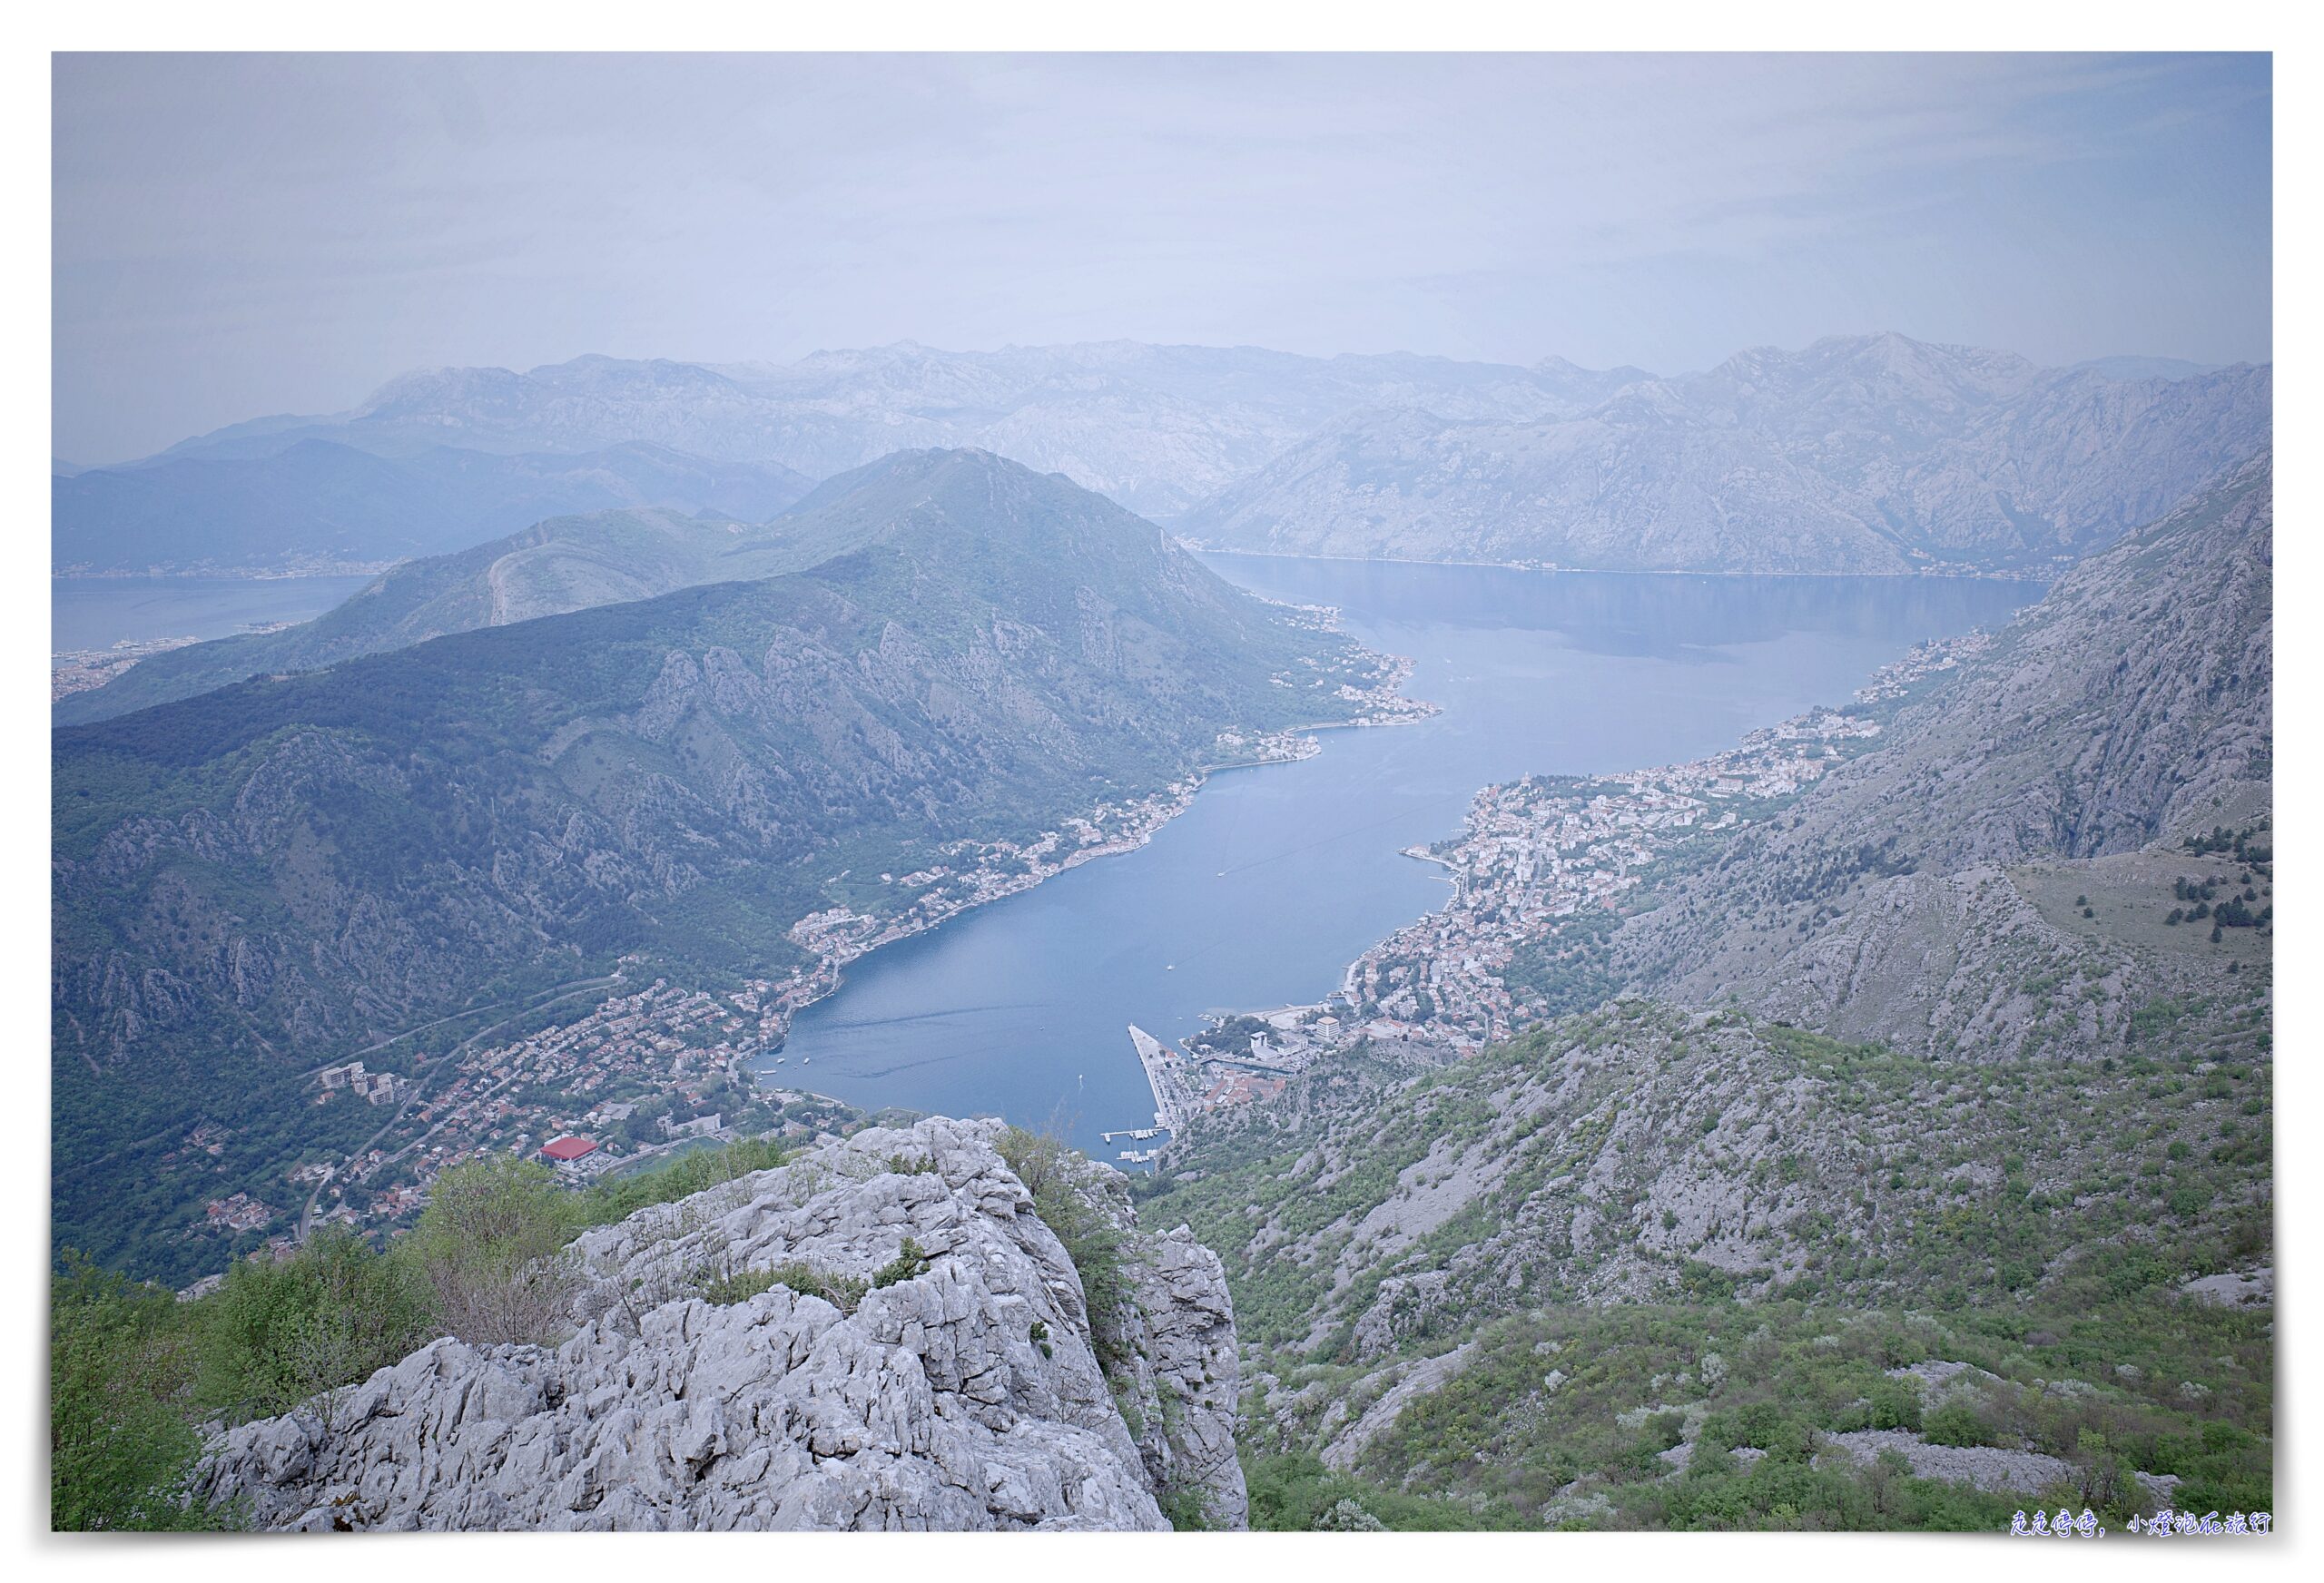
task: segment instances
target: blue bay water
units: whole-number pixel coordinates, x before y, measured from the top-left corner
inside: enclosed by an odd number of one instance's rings
[[[119,642],[178,638],[212,639],[233,634],[254,624],[305,621],[326,613],[375,579],[367,575],[268,578],[143,577],[52,578],[52,651],[64,653],[111,648]]]
[[[1875,670],[1923,639],[1998,624],[2040,592],[2031,585],[1953,579],[1640,576],[1206,555],[1207,565],[1266,596],[1339,605],[1348,630],[1366,644],[1417,661],[1409,693],[1442,705],[1443,713],[1417,726],[1324,733],[1322,754],[1295,764],[1229,771],[1212,777],[1189,810],[1135,852],[1097,860],[857,961],[836,993],[802,1013],[770,1077],[862,1105],[1064,1124],[1077,1145],[1111,1161],[1098,1132],[1150,1125],[1154,1103],[1125,1031],[1132,1022],[1167,1040],[1197,1032],[1206,1012],[1316,1001],[1335,989],[1350,959],[1440,901],[1445,881],[1401,849],[1455,832],[1477,789],[1529,773],[1600,773],[1693,759],[1818,703],[1842,703]]]

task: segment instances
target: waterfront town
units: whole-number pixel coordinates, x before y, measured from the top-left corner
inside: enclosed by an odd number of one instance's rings
[[[1925,643],[1876,674],[1845,709],[1820,707],[1748,735],[1728,749],[1689,762],[1593,779],[1536,777],[1485,788],[1473,799],[1462,834],[1406,854],[1443,867],[1452,890],[1444,904],[1374,947],[1348,966],[1340,989],[1322,1003],[1221,1018],[1175,1048],[1133,1028],[1132,1037],[1157,1096],[1157,1125],[1176,1130],[1196,1113],[1273,1098],[1292,1077],[1363,1040],[1430,1045],[1457,1057],[1509,1036],[1547,1011],[1546,993],[1561,978],[1587,983],[1603,951],[1604,937],[1682,841],[1761,817],[1879,737],[1884,707],[1985,650],[1991,636],[1976,633]],[[1124,1151],[1126,1163],[1157,1158],[1158,1149]]]
[[[1329,726],[1219,736],[1203,766],[1148,796],[1101,804],[1028,842],[955,841],[920,870],[880,874],[877,898],[862,910],[833,907],[802,919],[790,932],[808,960],[783,978],[749,979],[714,994],[655,980],[630,989],[622,971],[535,1007],[604,995],[584,1016],[564,1019],[533,1016],[530,1029],[496,1039],[508,1024],[496,1024],[441,1054],[369,1052],[310,1073],[313,1105],[358,1104],[389,1112],[364,1144],[339,1160],[303,1162],[284,1175],[287,1197],[303,1212],[281,1211],[244,1194],[210,1203],[188,1234],[237,1239],[273,1232],[251,1256],[283,1255],[320,1224],[391,1232],[408,1225],[426,1204],[429,1185],[443,1169],[486,1155],[511,1153],[540,1160],[575,1186],[692,1147],[769,1133],[806,1137],[850,1125],[856,1113],[831,1097],[763,1084],[753,1065],[780,1047],[798,1010],[836,988],[843,968],[870,951],[1098,857],[1133,850],[1188,806],[1208,773],[1221,769],[1297,762],[1322,751],[1314,730],[1393,725],[1428,717],[1435,707],[1403,696],[1412,661],[1380,661],[1337,688],[1350,716]],[[1243,1103],[1280,1090],[1258,1072],[1212,1080],[1193,1104]],[[1334,613],[1302,609],[1321,623]]]
[[[144,640],[122,640],[107,649],[60,651],[52,656],[52,703],[71,694],[97,688],[121,675],[143,658],[194,644],[197,640],[190,636]]]
[[[410,1224],[443,1168],[492,1153],[538,1158],[576,1186],[693,1147],[766,1133],[809,1137],[860,1120],[847,1105],[802,1089],[767,1085],[752,1068],[780,1047],[798,1010],[835,988],[844,968],[868,952],[1098,857],[1135,850],[1190,803],[1208,769],[1297,761],[1320,750],[1311,733],[1221,737],[1210,765],[1146,797],[1101,805],[1028,843],[954,841],[921,870],[879,876],[882,904],[810,914],[791,931],[809,959],[784,978],[751,979],[715,994],[655,980],[632,988],[619,972],[562,998],[598,998],[586,1012],[499,1037],[499,1024],[439,1055],[348,1059],[311,1074],[315,1105],[359,1104],[389,1113],[363,1145],[338,1161],[306,1161],[284,1177],[285,1211],[246,1193],[212,1201],[189,1234],[266,1242],[252,1256],[284,1253],[325,1223],[391,1232]],[[1480,791],[1459,835],[1407,854],[1443,868],[1452,890],[1444,904],[1359,956],[1326,1001],[1221,1017],[1177,1045],[1128,1030],[1156,1098],[1153,1125],[1105,1135],[1124,1166],[1150,1165],[1196,1115],[1273,1100],[1297,1074],[1362,1040],[1425,1044],[1455,1057],[1510,1034],[1541,1013],[1543,984],[1561,974],[1589,975],[1610,928],[1679,841],[1765,815],[1878,736],[1886,707],[1925,679],[1955,668],[1991,641],[1975,634],[1923,644],[1876,674],[1846,709],[1817,708],[1693,762],[1591,779],[1534,777]],[[1399,660],[1353,697],[1356,724],[1399,724],[1432,711],[1400,696],[1411,665]],[[182,1150],[216,1153],[216,1137],[196,1133]]]
[[[106,684],[146,657],[193,644],[200,640],[190,635],[142,640],[123,639],[103,649],[60,651],[52,655],[51,702]],[[240,634],[265,634],[287,629],[292,623],[276,621],[244,624],[239,630]]]
[[[785,978],[750,979],[715,994],[656,979],[636,988],[619,971],[535,1006],[595,1001],[580,1016],[497,1023],[439,1055],[367,1053],[311,1073],[314,1105],[360,1105],[388,1113],[363,1145],[339,1160],[306,1160],[284,1176],[285,1211],[248,1192],[211,1201],[190,1233],[247,1243],[255,1233],[279,1255],[322,1224],[391,1231],[410,1224],[443,1168],[492,1153],[538,1158],[576,1186],[693,1147],[768,1132],[809,1137],[858,1119],[837,1099],[763,1083],[752,1068],[781,1046],[798,1010],[836,988],[844,967],[872,950],[1098,857],[1135,850],[1189,804],[1210,769],[1296,761],[1320,750],[1309,732],[1221,737],[1208,765],[1146,797],[1102,804],[1027,843],[953,841],[922,870],[880,875],[879,899],[861,911],[834,907],[803,918],[791,932],[808,959]],[[1955,668],[1991,641],[1976,634],[1923,644],[1876,674],[1846,709],[1817,708],[1693,762],[1596,778],[1532,777],[1480,791],[1459,835],[1407,854],[1443,868],[1452,890],[1444,904],[1363,953],[1325,1002],[1221,1017],[1177,1045],[1128,1030],[1156,1098],[1153,1126],[1105,1136],[1125,1165],[1151,1164],[1196,1115],[1272,1100],[1296,1074],[1362,1040],[1424,1043],[1456,1056],[1507,1036],[1545,1011],[1543,994],[1563,974],[1588,979],[1610,929],[1680,841],[1766,814],[1878,736],[1885,708],[1925,678]],[[1399,724],[1432,711],[1400,695],[1412,667],[1400,660],[1350,693],[1356,724]],[[181,1150],[216,1153],[217,1139],[197,1132]]]
[[[440,1171],[468,1159],[507,1152],[538,1159],[576,1187],[618,1169],[641,1167],[686,1148],[766,1134],[805,1138],[844,1127],[857,1118],[852,1108],[824,1096],[754,1083],[746,1064],[757,1050],[755,998],[747,988],[723,998],[656,980],[625,993],[617,986],[585,1015],[497,1043],[482,1034],[439,1056],[372,1057],[409,1064],[409,1073],[372,1070],[359,1058],[310,1074],[316,1106],[359,1105],[391,1111],[360,1147],[337,1160],[308,1160],[284,1174],[286,1210],[243,1192],[212,1201],[191,1232],[244,1244],[251,1234],[271,1233],[251,1256],[285,1255],[320,1225],[392,1232],[409,1224],[427,1202],[428,1185]],[[197,1153],[215,1156],[226,1130],[205,1123],[163,1163]]]

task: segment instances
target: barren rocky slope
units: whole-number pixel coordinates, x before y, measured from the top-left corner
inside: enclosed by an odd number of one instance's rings
[[[1994,1057],[2045,1048],[2090,1059],[2120,1047],[2140,1008],[2173,997],[2217,1019],[2249,1006],[2267,956],[2265,930],[2164,924],[2191,878],[2252,890],[2251,912],[2272,904],[2271,868],[2186,850],[2219,826],[2260,832],[2269,827],[2272,768],[2272,464],[2264,455],[2150,527],[2076,567],[1934,697],[1904,712],[1879,749],[1852,762],[1802,795],[1787,815],[1752,825],[1709,866],[1669,885],[1658,908],[1625,924],[1615,954],[1628,980],[1688,1004],[1741,1004],[1845,1037]]]
[[[1081,1273],[994,1146],[1000,1125],[931,1119],[908,1129],[872,1128],[796,1160],[586,1234],[576,1247],[586,1273],[573,1337],[560,1346],[478,1349],[444,1338],[360,1383],[282,1417],[240,1425],[213,1442],[200,1492],[213,1502],[245,1499],[259,1528],[309,1529],[1163,1529],[1166,1508],[1214,1527],[1243,1527],[1246,1492],[1232,1445],[1239,1388],[1233,1315],[1216,1260],[1184,1235],[1140,1234],[1111,1169],[1083,1165],[1081,1187],[1116,1219],[1127,1288],[1118,1313],[1091,1314]],[[710,1301],[753,1271],[784,1276],[741,1301]]]
[[[1150,1203],[1165,1218],[1184,1215],[1226,1261],[1247,1337],[1291,1354],[1366,1362],[1460,1338],[1483,1316],[1540,1305],[1651,1301],[1682,1296],[1709,1273],[1718,1290],[1770,1298],[1799,1283],[1857,1303],[1921,1302],[1955,1288],[1957,1300],[2003,1301],[2111,1244],[2162,1241],[2227,1267],[2265,1245],[2270,1199],[2265,1140],[2208,1158],[2214,1135],[2244,1136],[2243,1102],[2270,1096],[2267,1061],[2156,1037],[2133,1050],[2174,1070],[2218,1071],[2150,1118],[2149,1082],[2102,1068],[1912,1058],[1725,1012],[1693,1014],[1630,998],[1461,1061],[1376,1051],[1302,1080],[1275,1110],[1205,1119]]]

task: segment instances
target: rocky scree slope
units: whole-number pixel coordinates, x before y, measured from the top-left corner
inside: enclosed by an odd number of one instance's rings
[[[1631,985],[1690,1004],[1739,1003],[1845,1037],[1994,1057],[2047,1050],[2091,1059],[2122,1049],[2142,1010],[2166,1001],[2205,1008],[2215,1032],[2245,1018],[2264,992],[2270,931],[2241,929],[2213,943],[2209,923],[2164,928],[2182,878],[2219,876],[2272,896],[2272,870],[2188,852],[2187,842],[2222,825],[2257,831],[2270,825],[2272,766],[2272,500],[2270,459],[2263,455],[2161,520],[2074,568],[1946,686],[1901,713],[1879,747],[1837,770],[1775,818],[1756,822],[1700,870],[1675,880],[1615,938],[1618,969]]]
[[[2240,367],[2179,379],[2117,379],[2097,369],[2043,370],[2011,355],[1886,335],[1830,338],[1795,353],[1755,348],[1701,375],[1624,383],[1583,410],[1541,416],[1457,414],[1409,403],[1348,415],[1188,511],[1174,526],[1191,540],[1218,548],[1363,557],[1529,563],[1615,570],[1883,573],[1937,567],[2043,570],[2103,545],[2270,443],[2271,369]]]
[[[1185,1220],[1225,1260],[1246,1342],[1291,1356],[1365,1362],[1450,1345],[1483,1317],[1538,1304],[1659,1302],[1702,1290],[1765,1299],[1802,1283],[1855,1304],[2008,1300],[2085,1258],[2157,1244],[2221,1270],[2267,1262],[2270,1070],[2162,1043],[2116,1067],[1914,1058],[1727,1012],[1696,1014],[1630,997],[1445,1065],[1378,1047],[1304,1077],[1272,1108],[1203,1118],[1144,1209]],[[2169,1069],[2171,1104],[2154,1105],[2152,1061]]]
[[[1245,1493],[1232,1443],[1239,1386],[1233,1316],[1216,1259],[1186,1235],[1139,1233],[1108,1167],[1079,1164],[1088,1192],[1116,1207],[1127,1284],[1119,1313],[1092,1316],[1074,1263],[994,1147],[1000,1124],[930,1119],[907,1129],[872,1128],[792,1162],[585,1235],[574,1250],[586,1273],[573,1337],[557,1347],[473,1348],[448,1338],[294,1413],[235,1427],[214,1440],[202,1474],[202,1499],[246,1501],[258,1527],[278,1529],[1166,1529],[1165,1503],[1227,1529],[1244,1526]],[[741,1302],[706,1300],[750,1271],[783,1276]],[[1112,1324],[1110,1346],[1137,1363],[1109,1381],[1099,1362],[1099,1331]]]
[[[1695,1014],[1630,997],[1463,1058],[1414,1046],[1372,1047],[1300,1077],[1275,1105],[1201,1118],[1141,1211],[1185,1219],[1222,1256],[1246,1347],[1246,1451],[1306,1453],[1409,1494],[1496,1495],[1551,1523],[1611,1517],[1587,1492],[1646,1479],[1624,1501],[1650,1518],[1669,1467],[1636,1453],[1649,1420],[1670,1415],[1651,1452],[1693,1436],[1706,1411],[1765,1397],[1767,1380],[1715,1373],[1699,1332],[1790,1332],[1809,1376],[1836,1334],[1879,1365],[1959,1356],[1931,1316],[1991,1332],[1980,1346],[2015,1352],[2034,1399],[2066,1373],[2103,1380],[2109,1412],[2243,1444],[2266,1428],[2273,1353],[2266,1315],[2210,1323],[2197,1290],[2272,1263],[2271,1097],[2267,1063],[2231,1063],[2160,1039],[2117,1063],[1929,1060],[1724,1013]],[[1817,1402],[1783,1401],[1823,1431],[1870,1427],[1855,1384]],[[1915,1447],[1906,1455],[1924,1476],[1952,1480],[1962,1469]],[[1667,1331],[1695,1338],[1675,1348],[1638,1344]],[[2184,1471],[2183,1449],[2146,1466]]]

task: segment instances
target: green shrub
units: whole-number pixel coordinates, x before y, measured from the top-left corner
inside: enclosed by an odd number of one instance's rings
[[[871,1281],[872,1289],[881,1289],[915,1278],[927,1271],[931,1263],[930,1255],[912,1238],[906,1236],[896,1258],[874,1272]]]
[[[1965,1402],[1954,1399],[1927,1414],[1924,1429],[1924,1436],[1930,1443],[1952,1447],[1973,1447],[1991,1444],[1994,1431],[1980,1413]]]
[[[480,1344],[555,1342],[570,1328],[571,1302],[578,1277],[577,1262],[566,1244],[581,1223],[581,1206],[541,1164],[503,1155],[462,1164],[438,1176],[427,1208],[407,1241],[408,1254],[428,1283],[438,1324],[460,1340]]]
[[[731,1305],[744,1303],[783,1283],[775,1269],[766,1268],[739,1271],[705,1281],[698,1288],[703,1298],[714,1305]]]
[[[870,1287],[863,1279],[817,1269],[803,1262],[793,1260],[764,1272],[767,1281],[756,1289],[762,1292],[780,1283],[801,1294],[821,1298],[847,1313],[852,1313]]]
[[[193,1368],[192,1346],[172,1293],[99,1268],[68,1249],[61,1270],[52,1276],[50,1317],[51,1528],[56,1530],[191,1529],[227,1526],[222,1517],[192,1505],[187,1492],[202,1442],[186,1412]]]
[[[658,1169],[596,1183],[578,1196],[577,1220],[583,1226],[613,1224],[643,1208],[677,1200],[785,1162],[789,1153],[773,1139],[741,1139],[718,1148],[698,1150],[681,1156]]]
[[[402,1358],[434,1334],[428,1299],[408,1260],[381,1257],[360,1238],[339,1226],[318,1230],[294,1255],[283,1262],[238,1261],[221,1288],[191,1307],[199,1363],[193,1399],[200,1407],[234,1420],[271,1415],[320,1396],[328,1421],[331,1392]]]

